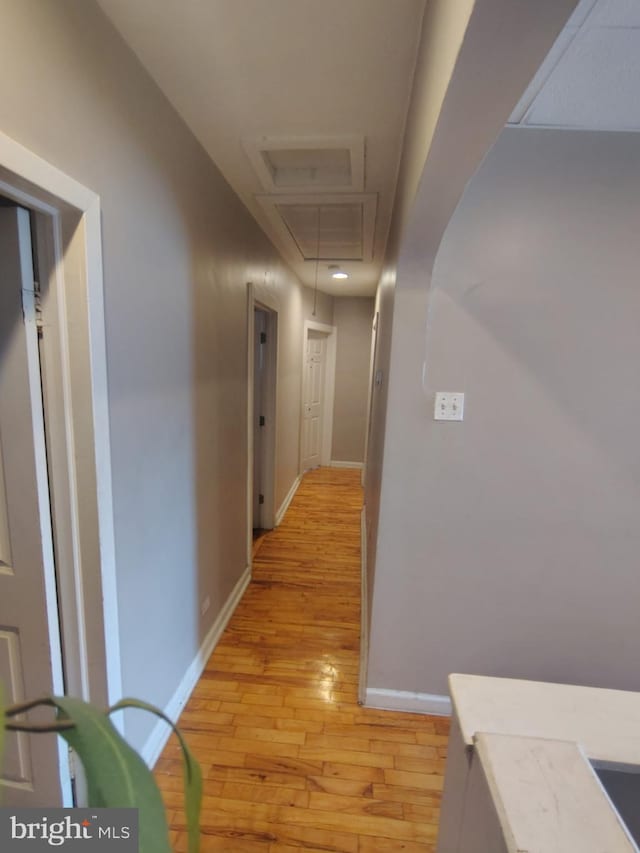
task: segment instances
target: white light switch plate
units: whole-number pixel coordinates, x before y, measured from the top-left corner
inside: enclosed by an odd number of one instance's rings
[[[463,421],[464,405],[464,393],[458,392],[436,392],[435,398],[434,415],[434,420],[459,421]]]

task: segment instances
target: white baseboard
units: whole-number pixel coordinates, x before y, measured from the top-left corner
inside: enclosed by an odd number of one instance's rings
[[[331,460],[328,467],[341,468],[357,469],[359,470],[363,469],[365,463],[361,462],[345,461],[341,461]]]
[[[365,706],[379,709],[442,716],[450,716],[452,711],[451,701],[448,695],[431,694],[375,688],[367,688],[365,696]]]
[[[368,621],[367,547],[366,524],[366,507],[363,505],[361,513],[361,615],[360,646],[358,701],[363,705],[366,700],[366,681],[368,657],[368,642],[369,636]]]
[[[301,476],[298,476],[292,485],[292,486],[276,514],[275,519],[275,527],[279,526],[290,504],[294,497],[301,482]]]
[[[218,616],[205,637],[201,646],[171,698],[163,710],[172,721],[176,722],[200,677],[211,655],[251,579],[251,568],[247,567],[240,578]],[[149,767],[153,767],[158,759],[171,733],[170,727],[159,718],[140,752],[143,759]]]

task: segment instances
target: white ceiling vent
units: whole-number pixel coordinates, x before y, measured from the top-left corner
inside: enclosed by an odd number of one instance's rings
[[[373,255],[373,246],[377,201],[377,194],[365,194],[298,195],[256,196],[267,215],[280,244],[286,253],[303,260],[370,261]]]
[[[263,137],[243,140],[243,146],[266,192],[361,192],[364,188],[364,137],[355,135],[333,137]]]

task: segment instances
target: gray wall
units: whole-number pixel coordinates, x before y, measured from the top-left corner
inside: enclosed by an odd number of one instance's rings
[[[376,369],[382,380],[374,390],[365,483],[367,584],[370,625],[377,578],[377,551],[379,538],[387,534],[388,521],[381,502],[395,502],[396,511],[405,505],[404,478],[415,476],[410,464],[407,469],[404,451],[406,425],[417,422],[416,434],[410,443],[418,455],[421,451],[420,430],[422,411],[412,396],[405,393],[405,383],[420,384],[424,357],[424,319],[432,269],[442,236],[467,183],[496,137],[575,5],[577,0],[524,0],[516,5],[510,0],[487,0],[473,5],[465,0],[434,0],[427,5],[417,63],[385,265],[377,292],[376,307],[379,317]],[[393,555],[380,571],[393,573],[398,560]],[[394,313],[395,293],[401,293],[400,315]],[[368,686],[385,687],[380,681]],[[391,425],[391,441],[385,438]]]
[[[640,670],[637,664],[640,530],[640,384],[639,286],[640,154],[637,135],[506,130],[473,179],[447,231],[436,263],[425,328],[426,290],[418,277],[396,292],[395,317],[405,341],[390,402],[386,453],[395,463],[383,490],[369,669],[369,686],[443,694],[451,671],[563,681],[639,690]],[[466,392],[465,422],[450,424],[433,422],[433,394],[440,388]],[[418,379],[426,357],[426,388]]]
[[[246,281],[255,281],[257,296],[280,310],[278,414],[293,419],[277,437],[277,504],[298,474],[298,420],[300,408],[302,321],[309,316],[312,303],[186,128],[95,5],[87,0],[0,0],[0,53],[4,61],[0,84],[0,130],[101,195],[117,569],[125,691],[163,706],[173,693],[205,635],[244,570],[246,561]],[[141,746],[152,723],[133,715],[126,726],[133,743]],[[321,298],[318,319],[331,323],[332,300]],[[200,601],[209,594],[212,609],[201,619]]]
[[[336,297],[334,301],[333,323],[337,328],[337,342],[334,413],[331,460],[335,461],[363,463],[364,458],[366,431],[367,427],[372,325],[374,310],[374,298]]]
[[[385,254],[385,265],[377,288],[374,314],[377,318],[377,343],[373,372],[380,377],[372,392],[364,490],[367,604],[368,612],[363,624],[370,625],[375,580],[377,541],[382,484],[392,338],[395,284],[401,240],[408,221],[425,162],[435,133],[440,112],[473,6],[472,0],[431,0],[426,4],[408,112],[401,160],[399,168],[393,214]],[[364,637],[365,654],[368,640]]]

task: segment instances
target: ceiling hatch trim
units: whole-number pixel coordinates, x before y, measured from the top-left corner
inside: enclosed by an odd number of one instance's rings
[[[264,211],[272,230],[273,237],[286,255],[296,257],[303,261],[361,261],[368,262],[372,260],[377,207],[377,193],[315,193],[294,194],[257,195],[256,199]]]
[[[264,136],[242,139],[242,145],[266,193],[317,192],[363,192],[365,180],[365,141],[363,135],[349,134],[334,136]]]

